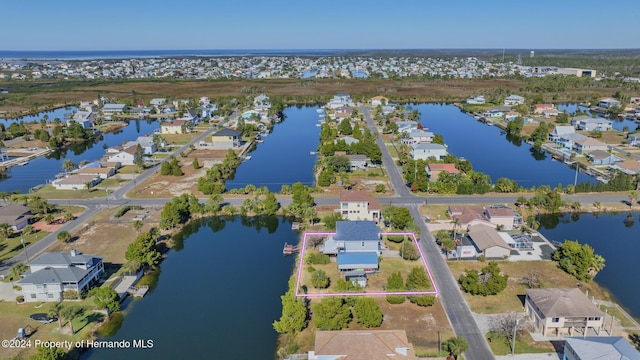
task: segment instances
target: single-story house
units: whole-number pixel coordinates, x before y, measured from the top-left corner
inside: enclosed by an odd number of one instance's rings
[[[418,123],[415,121],[396,121],[395,123],[398,127],[397,133],[409,133],[413,130],[417,130],[418,128]]]
[[[590,152],[597,150],[606,151],[608,150],[608,145],[598,140],[593,138],[587,137],[587,138],[576,140],[573,147],[577,154],[584,155]]]
[[[376,272],[379,268],[378,255],[374,252],[339,252],[337,255],[337,262],[338,270],[343,271],[361,271],[368,273]]]
[[[343,219],[354,221],[359,220],[366,220],[373,221],[377,223],[380,219],[381,208],[378,200],[367,195],[365,191],[358,191],[355,190],[351,191],[340,191],[340,206],[337,210]]]
[[[412,145],[411,156],[414,161],[419,159],[424,160],[428,159],[432,157],[436,159],[436,160],[440,160],[448,154],[445,146],[440,144],[425,143],[421,144],[416,144]]]
[[[104,104],[102,110],[103,114],[111,114],[122,113],[126,112],[128,108],[126,104]]]
[[[75,172],[76,174],[97,176],[102,179],[106,179],[114,175],[115,175],[116,169],[112,167],[103,167],[97,166],[95,167],[87,167],[79,169]]]
[[[164,122],[161,125],[161,133],[164,134],[181,134],[185,132],[185,126],[187,122],[187,120],[172,120],[174,121]]]
[[[640,135],[636,134],[634,135],[628,135],[627,144],[627,145],[631,146],[640,147]]]
[[[606,151],[600,150],[596,150],[591,152],[587,156],[589,161],[595,165],[609,165],[622,160],[618,157]]]
[[[504,105],[510,106],[523,104],[525,100],[524,97],[516,95],[511,95],[507,97],[506,97],[504,101]]]
[[[10,225],[14,231],[20,231],[24,226],[28,225],[32,218],[33,217],[28,207],[21,204],[12,203],[7,205],[0,208],[0,223],[6,223]]]
[[[212,135],[212,147],[215,149],[228,149],[237,148],[241,146],[242,142],[241,137],[243,131],[226,128],[218,131]]]
[[[612,130],[612,121],[606,119],[600,118],[593,118],[586,116],[580,116],[572,119],[572,123],[576,128],[577,130],[590,131],[608,131]]]
[[[413,360],[417,359],[412,345],[408,340],[405,330],[348,330],[346,331],[316,331],[315,338],[314,350],[308,352],[308,360],[353,359],[382,359]]]
[[[583,334],[587,332],[589,328],[594,329],[598,334],[604,323],[604,314],[597,306],[592,303],[580,289],[576,288],[547,288],[543,289],[526,289],[525,310],[526,314],[533,323],[536,332],[540,333],[544,336],[573,336],[577,328],[580,329],[580,333]]]
[[[467,229],[474,225],[483,224],[492,227],[502,226],[506,230],[508,230],[519,227],[522,223],[522,217],[515,211],[507,207],[498,205],[487,207],[472,205],[468,206],[449,206],[448,212],[451,218],[458,221],[459,227]]]
[[[522,115],[520,113],[511,111],[509,112],[507,112],[504,116],[505,121],[508,122],[515,120],[518,117],[522,117]]]
[[[612,107],[620,105],[620,101],[614,99],[608,98],[607,98],[599,101],[598,106],[602,108],[606,108],[608,109]]]
[[[262,94],[256,97],[255,97],[253,102],[254,104],[254,109],[259,110],[267,110],[271,107],[271,103],[269,98],[266,94]]]
[[[480,95],[479,96],[471,97],[466,99],[466,103],[469,104],[485,104],[486,100],[485,100],[484,96]]]
[[[334,139],[334,144],[338,144],[336,143],[341,140],[343,141],[349,146],[360,142],[360,140],[350,136],[343,136],[345,137],[341,137],[335,140]]]
[[[158,107],[157,106],[163,105],[166,101],[166,98],[154,98],[150,100],[150,105]]]
[[[385,105],[389,102],[388,99],[388,98],[381,96],[375,96],[369,100],[369,103],[373,106],[379,106]]]
[[[366,155],[354,154],[352,155],[346,155],[350,162],[350,169],[351,171],[363,169],[366,169],[368,165],[371,161]]]
[[[610,168],[613,169],[618,170],[630,175],[635,175],[640,174],[640,162],[636,160],[629,159],[625,159],[625,160],[618,162],[613,165],[610,165]]]
[[[84,255],[73,250],[69,253],[49,252],[43,253],[28,264],[30,269],[26,272],[18,283],[27,302],[40,302],[45,301],[54,302],[63,301],[63,292],[70,290],[80,292],[86,292],[99,281],[104,269],[102,258],[91,255]]]
[[[55,189],[62,190],[82,190],[87,189],[87,184],[92,187],[99,183],[101,180],[100,176],[95,175],[73,174],[66,177],[54,180],[51,184]]]
[[[481,115],[484,117],[497,118],[502,117],[506,114],[501,110],[494,109],[490,109],[486,111]]]
[[[600,336],[593,336],[581,337],[572,337],[566,338],[563,353],[564,355],[562,360],[582,360],[613,359],[636,360],[640,360],[640,352],[631,345],[624,337]]]
[[[510,254],[512,249],[498,233],[494,227],[489,226],[482,224],[479,224],[469,227],[469,236],[475,245],[478,253],[483,255],[487,258],[501,258],[508,257]]]
[[[448,164],[431,163],[426,166],[426,172],[429,177],[430,181],[437,181],[439,177],[440,173],[445,172],[451,174],[457,174],[461,172],[455,167],[455,164],[447,163]]]
[[[536,104],[534,107],[534,114],[539,114],[548,113],[555,110],[557,115],[557,111],[554,104]]]

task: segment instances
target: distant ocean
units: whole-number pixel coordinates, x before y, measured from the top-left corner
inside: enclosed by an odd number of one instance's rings
[[[145,58],[176,57],[223,57],[227,56],[231,57],[248,56],[334,56],[344,54],[350,52],[359,52],[363,50],[310,50],[306,49],[286,50],[279,50],[274,50],[115,50],[93,51],[4,51],[0,50],[0,59],[9,60],[77,60],[110,59]]]

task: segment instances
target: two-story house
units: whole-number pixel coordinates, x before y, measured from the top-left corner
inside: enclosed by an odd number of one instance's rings
[[[340,208],[337,210],[343,219],[350,220],[369,220],[378,223],[380,219],[380,214],[381,208],[378,200],[367,195],[365,191],[359,191],[356,190],[352,191],[342,191],[340,194]]]
[[[600,118],[593,118],[586,116],[579,116],[572,119],[572,123],[576,128],[577,130],[590,131],[608,131],[612,130],[612,121],[606,119]]]
[[[527,315],[533,323],[536,332],[540,333],[544,336],[572,336],[577,333],[584,334],[590,329],[592,329],[599,333],[604,323],[604,313],[585,296],[579,288],[547,288],[545,289],[530,289],[526,290],[525,304],[525,311]]]
[[[212,147],[215,149],[231,149],[240,147],[242,143],[241,137],[243,131],[226,128],[218,131],[212,135]]]
[[[440,160],[447,155],[447,151],[445,146],[440,144],[426,143],[421,143],[412,145],[411,156],[413,160],[425,160],[431,158],[435,158],[436,160]]]
[[[83,255],[72,249],[70,253],[56,252],[46,252],[40,255],[28,264],[30,268],[18,283],[22,290],[26,302],[63,301],[63,292],[70,290],[80,293],[88,291],[93,285],[97,283],[104,272],[103,258],[92,255]]]
[[[376,272],[379,267],[378,258],[381,254],[380,239],[380,231],[377,227],[375,221],[336,221],[336,233],[325,239],[323,246],[323,253],[336,256],[339,271],[360,271],[364,273]]]

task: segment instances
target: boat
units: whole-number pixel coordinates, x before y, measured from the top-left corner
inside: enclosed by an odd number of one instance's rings
[[[244,159],[248,161],[249,160],[253,157],[251,156],[245,156],[245,158]]]
[[[310,155],[316,155],[317,153],[313,151],[310,151]]]
[[[283,254],[286,255],[291,255],[294,251],[295,250],[294,246],[289,244],[285,242],[283,249]]]
[[[316,124],[317,127],[321,127],[323,125],[319,123]]]

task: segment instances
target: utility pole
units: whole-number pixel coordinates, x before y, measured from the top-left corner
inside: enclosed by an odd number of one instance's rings
[[[21,243],[23,247],[24,253],[25,251],[26,262],[30,261],[29,260],[29,258],[28,254],[24,240],[23,236],[22,238],[21,236]]]
[[[519,324],[519,319],[516,318],[516,320],[514,328],[512,344],[512,356],[515,352],[515,345],[517,329]]]

